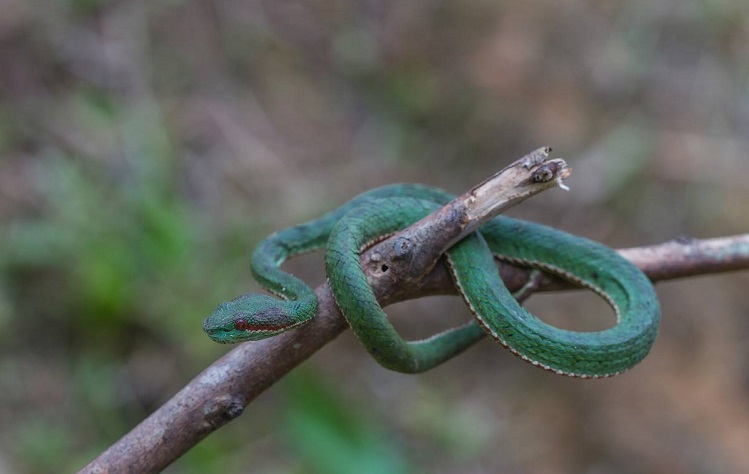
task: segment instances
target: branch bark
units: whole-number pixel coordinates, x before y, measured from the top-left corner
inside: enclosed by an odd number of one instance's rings
[[[90,473],[159,472],[209,434],[241,414],[247,404],[290,371],[344,331],[348,326],[338,309],[327,284],[316,289],[319,306],[318,315],[301,329],[261,341],[240,344],[202,372],[171,399],[79,472]],[[547,160],[549,149],[544,148],[527,155],[420,222],[372,247],[362,255],[362,261],[378,300],[384,305],[421,296],[456,293],[445,266],[435,264],[443,250],[496,214],[536,193],[560,185],[569,172],[563,160]],[[654,246],[620,250],[621,254],[635,263],[654,281],[749,268],[749,234],[710,240],[681,239]],[[503,279],[512,291],[521,288],[528,278],[528,270],[502,263],[500,270]],[[539,291],[565,289],[569,287],[565,282],[545,277],[539,284]]]

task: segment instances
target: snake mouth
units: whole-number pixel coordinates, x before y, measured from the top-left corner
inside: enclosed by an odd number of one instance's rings
[[[232,340],[229,336],[225,331],[215,331],[207,333],[210,339],[216,343],[225,344],[231,344],[237,342],[236,340]]]
[[[211,327],[206,319],[203,325],[203,329],[214,342],[225,344],[229,344],[241,342],[261,340],[289,330],[300,324],[286,325],[258,325],[244,324],[241,328],[231,327]]]
[[[236,342],[236,331],[225,327],[212,325],[208,317],[203,324],[203,329],[210,339],[217,343],[228,344]]]
[[[219,343],[227,344],[232,342],[230,338],[230,331],[220,327],[212,327],[208,325],[208,320],[206,320],[203,325],[203,330],[209,337],[212,341]]]
[[[288,330],[291,326],[287,325],[281,326],[272,326],[250,325],[252,326],[247,326],[244,330],[249,333],[253,333],[272,332],[274,333]]]

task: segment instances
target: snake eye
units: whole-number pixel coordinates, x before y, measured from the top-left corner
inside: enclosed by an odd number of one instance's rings
[[[235,329],[241,331],[247,330],[249,326],[249,324],[246,319],[241,318],[240,319],[236,319],[233,324],[234,328]]]

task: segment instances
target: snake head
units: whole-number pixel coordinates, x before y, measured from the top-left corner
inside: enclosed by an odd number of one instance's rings
[[[249,294],[221,304],[216,309],[204,322],[203,329],[213,341],[221,343],[235,343],[253,340],[260,340],[284,332],[297,326],[301,323],[290,316],[289,303],[266,295],[258,294]]]

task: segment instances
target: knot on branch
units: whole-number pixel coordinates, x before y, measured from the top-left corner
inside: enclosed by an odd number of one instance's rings
[[[242,414],[244,409],[244,401],[238,397],[227,395],[222,395],[211,399],[206,402],[203,409],[204,420],[207,425],[206,428],[210,431],[212,431]]]
[[[412,241],[407,237],[398,237],[392,247],[392,251],[391,258],[396,261],[409,261],[413,253],[414,245]]]

